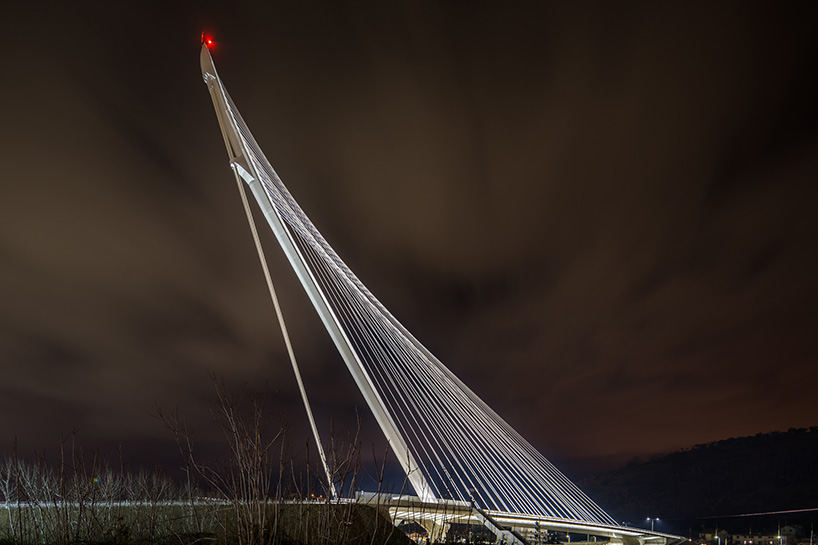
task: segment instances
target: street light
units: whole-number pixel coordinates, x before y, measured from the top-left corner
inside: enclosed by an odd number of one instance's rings
[[[650,522],[651,526],[651,531],[655,530],[654,529],[654,523],[660,521],[659,517],[655,518],[648,517],[646,520],[646,521]]]

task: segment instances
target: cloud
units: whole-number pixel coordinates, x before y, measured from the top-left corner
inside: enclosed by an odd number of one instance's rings
[[[744,433],[814,424],[815,406],[790,386],[815,380],[815,234],[816,118],[812,14],[750,6],[701,12],[689,6],[621,7],[557,5],[508,11],[476,6],[466,14],[456,5],[355,10],[327,5],[225,8],[204,2],[193,10],[132,5],[123,26],[110,24],[108,11],[61,9],[45,16],[19,5],[2,99],[9,105],[0,132],[5,179],[0,190],[0,331],[6,405],[26,406],[28,416],[0,421],[0,437],[28,428],[31,444],[44,444],[52,432],[35,432],[45,414],[58,414],[51,423],[68,428],[78,421],[101,437],[162,435],[147,415],[155,400],[187,407],[203,421],[207,418],[208,368],[256,386],[268,378],[295,420],[301,409],[196,59],[199,20],[212,20],[220,43],[214,54],[222,76],[260,143],[302,206],[350,266],[414,334],[538,447],[560,458],[616,459]],[[358,395],[268,232],[262,234],[308,387],[324,413],[350,416]],[[68,26],[76,37],[69,49],[59,30]]]

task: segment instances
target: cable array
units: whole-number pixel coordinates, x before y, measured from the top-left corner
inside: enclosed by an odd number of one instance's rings
[[[357,355],[357,359],[374,386],[386,412],[392,417],[435,497],[470,502],[480,508],[564,520],[617,525],[615,521],[572,483],[422,345],[370,292],[333,250],[296,202],[264,155],[220,81],[227,106],[227,113],[237,131],[241,144],[240,154],[246,159],[254,175],[262,185],[277,214],[286,226],[303,260],[333,311],[334,317]]]

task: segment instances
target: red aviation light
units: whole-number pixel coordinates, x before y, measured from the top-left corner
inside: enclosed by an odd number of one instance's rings
[[[207,47],[209,49],[213,47],[214,45],[214,41],[212,37],[213,36],[208,35],[203,32],[202,31],[201,42],[201,43]]]

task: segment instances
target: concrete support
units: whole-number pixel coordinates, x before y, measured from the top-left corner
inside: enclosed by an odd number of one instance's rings
[[[438,523],[432,520],[425,519],[427,520],[417,520],[416,522],[422,526],[426,530],[428,538],[428,543],[444,543],[452,524],[448,522]]]

